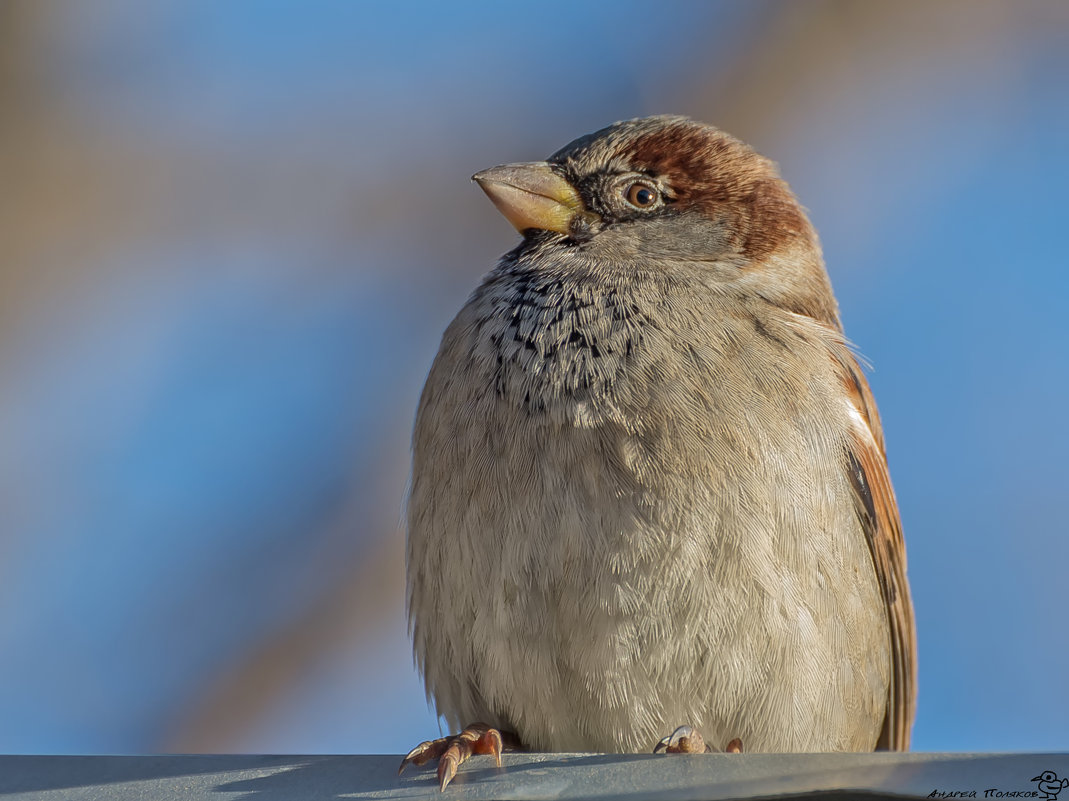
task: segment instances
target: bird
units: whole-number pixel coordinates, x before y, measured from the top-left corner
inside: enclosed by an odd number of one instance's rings
[[[815,229],[774,163],[720,129],[679,115],[624,120],[574,140],[544,161],[505,164],[472,177],[522,238],[486,275],[446,329],[423,388],[414,425],[407,511],[407,610],[415,657],[429,699],[456,734],[423,742],[400,765],[436,760],[443,791],[468,756],[514,748],[562,752],[720,751],[775,752],[907,750],[915,711],[916,641],[903,535],[874,397],[843,328]]]

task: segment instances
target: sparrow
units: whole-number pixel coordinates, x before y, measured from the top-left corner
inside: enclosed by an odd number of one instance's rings
[[[907,750],[915,707],[916,645],[904,543],[876,403],[843,331],[815,229],[773,163],[717,128],[676,115],[622,121],[573,141],[545,161],[497,166],[472,177],[523,238],[485,277],[445,331],[420,399],[415,425],[407,524],[407,605],[415,659],[437,711],[459,735],[421,743],[401,765],[437,760],[442,790],[467,756],[518,747],[541,751],[694,751],[801,752]]]

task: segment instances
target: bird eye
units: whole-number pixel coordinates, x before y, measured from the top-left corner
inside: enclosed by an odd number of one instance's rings
[[[643,183],[636,183],[630,185],[625,191],[624,196],[628,203],[637,208],[644,209],[652,207],[657,204],[660,197],[657,190]]]

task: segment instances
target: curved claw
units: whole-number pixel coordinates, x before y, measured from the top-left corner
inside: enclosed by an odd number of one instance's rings
[[[439,781],[440,791],[444,791],[455,776],[461,760],[459,752],[455,750],[455,747],[451,747],[439,761],[437,772]]]
[[[653,753],[704,753],[708,750],[700,733],[691,726],[683,725],[658,742]]]
[[[424,741],[411,750],[403,759],[398,770],[398,775],[401,775],[407,765],[411,763],[420,766],[444,753],[449,743],[449,738],[442,738],[442,739],[431,741]]]

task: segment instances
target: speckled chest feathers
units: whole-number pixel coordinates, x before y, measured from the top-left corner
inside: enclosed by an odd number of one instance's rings
[[[492,361],[494,391],[504,404],[514,404],[533,414],[546,415],[551,421],[578,421],[611,403],[617,391],[625,391],[628,383],[627,368],[649,356],[648,332],[658,326],[649,309],[643,310],[634,298],[633,288],[618,280],[618,286],[591,276],[574,276],[508,260],[490,279],[480,292],[479,310],[483,315],[476,322],[474,359]]]

